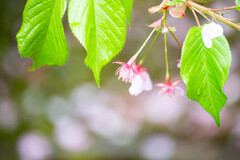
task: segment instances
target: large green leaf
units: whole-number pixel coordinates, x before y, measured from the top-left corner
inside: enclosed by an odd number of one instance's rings
[[[71,29],[76,37],[80,41],[87,51],[87,57],[85,61],[86,65],[90,67],[93,71],[97,84],[100,85],[100,72],[102,67],[112,60],[112,58],[118,54],[121,50],[125,42],[126,36],[126,13],[121,0],[80,0],[71,0],[69,6],[69,11],[68,16]]]
[[[236,0],[235,2],[237,7],[237,11],[238,9],[240,12],[240,0]]]
[[[126,13],[127,19],[130,27],[131,23],[131,15],[133,3],[133,0],[121,0]]]
[[[64,13],[66,9],[67,0],[28,0],[23,13],[23,22],[20,30],[17,35],[18,48],[20,53],[22,57],[29,57],[33,59],[34,63],[31,69],[35,69],[42,65],[62,65],[66,62],[68,55],[68,49],[63,27],[61,20]]]
[[[183,47],[182,51],[181,68],[181,76],[183,80],[187,86],[187,96],[191,99],[199,102],[202,107],[208,112],[212,115],[215,120],[217,125],[220,127],[220,112],[226,102],[227,98],[222,89],[228,78],[228,72],[231,62],[231,52],[228,43],[226,39],[223,35],[219,37],[212,40],[213,44],[212,48],[206,48],[204,45],[201,34],[201,28],[196,27],[192,27],[189,31],[186,37]]]

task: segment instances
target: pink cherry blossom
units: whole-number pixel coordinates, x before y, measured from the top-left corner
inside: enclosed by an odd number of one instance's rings
[[[147,70],[146,68],[142,68],[141,65],[137,65],[136,70],[136,75],[133,79],[131,83],[131,85],[129,89],[130,94],[136,96],[140,94],[140,93],[144,91],[148,91],[152,90],[152,82],[150,77],[146,70]]]
[[[121,62],[112,62],[114,63],[122,65],[122,66],[117,69],[115,73],[115,75],[119,75],[118,79],[121,79],[127,83],[127,82],[131,82],[136,75],[137,70],[136,69],[137,67],[135,63],[135,59],[133,58],[131,58],[127,63]]]
[[[166,83],[159,83],[155,85],[161,87],[162,87],[159,92],[159,95],[167,95],[168,97],[177,96],[183,96],[185,92],[182,88],[175,86],[182,80],[178,80],[172,83],[171,82],[170,80],[166,80]]]
[[[148,91],[152,90],[152,82],[150,77],[148,73],[146,68],[142,68],[142,65],[140,64],[136,65],[135,60],[136,59],[132,58],[126,63],[122,62],[113,62],[121,65],[123,65],[116,70],[116,75],[119,75],[118,79],[122,78],[123,81],[127,82],[131,82],[131,85],[129,89],[130,94],[136,96],[140,94],[140,93],[144,91]]]

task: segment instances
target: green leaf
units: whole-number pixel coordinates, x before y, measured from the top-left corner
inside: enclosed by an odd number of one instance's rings
[[[125,42],[126,36],[126,13],[122,4],[121,0],[80,0],[71,0],[69,4],[69,11],[68,15],[70,26],[72,31],[79,41],[80,41],[87,51],[87,57],[85,61],[86,65],[90,67],[93,71],[97,84],[100,85],[100,72],[102,67],[112,60],[112,58],[118,54],[121,50]]]
[[[235,2],[237,6],[240,6],[240,0],[236,0]]]
[[[164,4],[166,5],[173,6],[171,5],[176,5],[182,3],[187,3],[185,1],[179,0],[174,0],[170,1]]]
[[[131,15],[133,3],[133,0],[121,0],[126,13],[127,19],[130,27],[131,23]]]
[[[236,0],[235,2],[237,7],[236,9],[240,11],[240,0]]]
[[[220,112],[226,102],[227,98],[222,89],[228,78],[228,72],[231,62],[231,52],[227,41],[225,37],[221,36],[212,40],[213,44],[212,48],[206,48],[204,45],[201,34],[201,28],[196,27],[192,27],[189,31],[186,37],[183,47],[182,51],[181,68],[181,76],[183,80],[187,86],[187,96],[191,99],[197,101],[206,111],[212,115],[215,120],[216,124],[220,127]]]
[[[20,30],[17,35],[18,48],[20,53],[23,58],[28,57],[32,59],[34,63],[31,69],[33,70],[43,65],[64,65],[68,57],[68,48],[66,39],[64,33],[64,29],[61,20],[66,10],[67,0],[28,0],[23,13],[23,22]]]

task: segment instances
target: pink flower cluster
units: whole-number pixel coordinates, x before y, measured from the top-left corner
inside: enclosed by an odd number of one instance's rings
[[[166,82],[167,83],[160,83],[156,84],[156,86],[161,87],[162,87],[159,92],[159,95],[167,95],[168,97],[177,96],[183,96],[185,92],[182,88],[176,86],[180,81],[181,80],[174,81],[176,82],[171,83],[171,81],[167,79]]]
[[[135,59],[131,58],[127,63],[116,61],[118,62],[112,62],[120,65],[123,65],[117,69],[115,73],[115,75],[119,75],[118,78],[119,79],[121,79],[127,83],[127,82],[131,82],[136,75],[138,71],[137,68],[137,66],[135,62]]]
[[[142,65],[140,64],[136,65],[135,60],[136,59],[132,58],[126,63],[122,62],[113,62],[121,65],[123,65],[116,70],[116,75],[120,75],[118,77],[118,79],[121,79],[127,83],[127,82],[131,83],[131,85],[129,89],[130,94],[133,95],[137,96],[138,95],[143,91],[149,91],[153,88],[151,79],[148,73],[146,68],[142,68]],[[163,88],[159,92],[160,95],[168,95],[168,97],[176,96],[179,95],[183,96],[184,94],[184,90],[179,87],[175,86],[180,82],[180,80],[176,81],[172,84],[170,81],[170,79],[167,79],[165,84],[163,83],[159,83],[155,85]]]
[[[136,59],[132,58],[126,63],[122,62],[113,62],[121,65],[123,65],[122,66],[118,68],[115,74],[120,76],[117,78],[120,79],[121,79],[126,82],[131,82],[131,86],[129,89],[130,94],[133,95],[137,96],[138,95],[143,91],[148,91],[152,90],[152,82],[150,77],[148,73],[146,68],[142,68],[142,65],[140,64],[136,65],[135,60]]]

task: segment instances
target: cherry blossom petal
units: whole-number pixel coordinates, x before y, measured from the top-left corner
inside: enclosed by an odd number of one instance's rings
[[[147,72],[144,72],[137,74],[134,78],[131,83],[131,85],[129,89],[130,94],[136,96],[140,94],[140,93],[144,91],[148,91],[152,90],[152,82],[148,73]]]
[[[159,83],[154,86],[164,87],[166,85],[163,83]]]
[[[132,80],[131,85],[131,87],[129,89],[130,94],[136,96],[140,94],[143,90],[143,87],[142,87],[144,83],[140,76],[138,75]]]
[[[163,19],[162,18],[160,19],[157,21],[156,21],[153,23],[147,26],[151,28],[156,28],[161,27]]]
[[[178,96],[184,96],[185,95],[185,91],[181,88],[179,87],[175,87],[175,95]]]
[[[175,86],[182,80],[178,80],[172,83],[174,84],[171,85]]]
[[[115,62],[113,62],[113,63],[121,65],[126,65],[126,63],[117,61]]]
[[[183,96],[185,92],[182,88],[178,87],[175,86],[182,80],[178,80],[176,81],[172,84],[171,85],[170,80],[165,83],[166,84],[160,83],[156,84],[156,86],[162,87],[159,92],[159,95],[164,96],[172,97],[173,96]]]
[[[144,85],[144,89],[145,91],[149,91],[152,90],[153,87],[151,79],[148,73],[146,72],[141,73],[143,74],[145,78]]]
[[[148,9],[149,13],[153,14],[157,12],[162,9],[162,6],[160,5],[156,6],[154,6]]]

